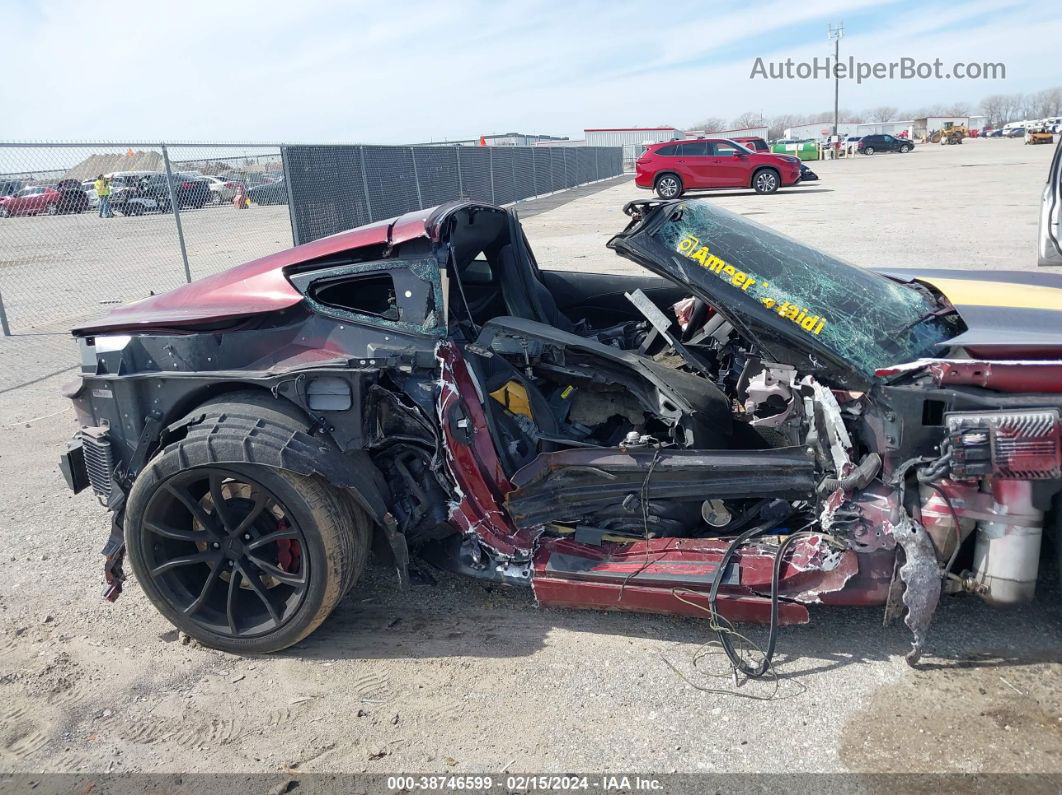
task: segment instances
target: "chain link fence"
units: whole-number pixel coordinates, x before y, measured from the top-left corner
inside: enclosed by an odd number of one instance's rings
[[[260,206],[247,213],[235,213],[232,200],[240,188],[253,195],[256,186],[279,180],[283,170],[279,145],[171,145],[131,142],[118,144],[0,145],[0,316],[4,335],[64,331],[75,321],[102,313],[108,306],[162,292],[291,244],[291,228],[286,206]],[[107,176],[110,196],[98,196],[95,181],[100,174]]]
[[[623,173],[620,148],[423,146],[290,146],[263,144],[172,144],[133,142],[121,143],[0,144],[0,324],[4,336],[63,333],[76,322],[102,313],[110,305],[146,297],[298,243],[461,197],[504,205]],[[98,197],[95,182],[99,175],[107,177],[110,196]]]

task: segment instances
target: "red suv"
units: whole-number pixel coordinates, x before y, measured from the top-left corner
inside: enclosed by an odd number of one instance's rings
[[[662,199],[678,198],[684,191],[724,188],[752,188],[758,193],[773,193],[780,187],[798,184],[801,176],[800,161],[794,156],[755,152],[731,140],[725,139],[699,139],[651,144],[636,164],[636,186],[655,190]]]

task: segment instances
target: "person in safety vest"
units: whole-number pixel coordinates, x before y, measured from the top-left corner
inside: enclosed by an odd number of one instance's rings
[[[110,218],[114,217],[110,204],[110,197],[111,193],[110,180],[100,173],[96,180],[94,186],[99,202],[99,217],[104,218]]]

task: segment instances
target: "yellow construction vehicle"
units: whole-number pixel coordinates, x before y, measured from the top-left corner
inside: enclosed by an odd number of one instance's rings
[[[1037,127],[1030,127],[1025,130],[1024,142],[1026,145],[1035,144],[1054,144],[1053,134],[1041,125]]]
[[[962,144],[968,133],[966,125],[957,125],[951,122],[944,122],[944,126],[942,130],[933,131],[929,139],[931,143],[939,143],[943,145]]]

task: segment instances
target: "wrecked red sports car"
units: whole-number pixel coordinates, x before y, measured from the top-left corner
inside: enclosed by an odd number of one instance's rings
[[[61,462],[71,489],[91,488],[113,515],[105,567],[109,599],[121,592],[126,549],[141,588],[169,621],[204,644],[235,652],[279,651],[313,632],[357,580],[371,547],[393,564],[402,587],[424,559],[475,577],[528,586],[542,605],[658,612],[777,624],[807,622],[809,605],[884,605],[887,615],[906,613],[916,660],[941,592],[972,592],[1003,606],[1025,602],[1034,594],[1044,523],[1057,527],[1062,476],[1062,278],[1037,273],[861,270],[701,200],[630,203],[630,223],[607,246],[648,270],[642,277],[540,270],[515,214],[497,207],[459,201],[321,239],[125,307],[76,331],[83,371],[69,390],[81,426]]]

